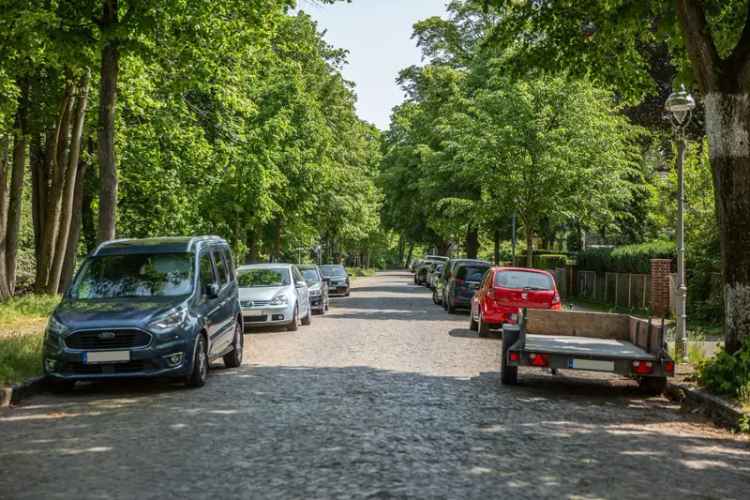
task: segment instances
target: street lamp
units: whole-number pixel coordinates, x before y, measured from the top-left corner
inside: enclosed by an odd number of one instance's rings
[[[684,228],[685,191],[684,172],[684,163],[687,146],[684,130],[690,121],[695,104],[694,98],[690,95],[682,84],[680,91],[671,94],[665,104],[665,108],[671,115],[671,120],[674,130],[678,148],[677,166],[678,188],[677,240],[678,293],[676,298],[677,322],[675,347],[678,360],[685,360],[687,353],[687,339],[686,312],[687,290],[685,275],[685,251]]]

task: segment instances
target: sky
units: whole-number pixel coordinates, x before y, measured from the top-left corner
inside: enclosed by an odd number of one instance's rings
[[[384,130],[389,125],[391,109],[403,101],[404,94],[395,81],[400,70],[411,65],[421,63],[421,52],[411,38],[413,24],[417,21],[433,16],[445,15],[445,0],[352,0],[352,3],[338,2],[332,5],[323,5],[310,0],[299,0],[299,7],[311,15],[318,22],[320,31],[327,30],[325,38],[333,46],[349,50],[349,64],[344,67],[343,73],[345,78],[356,83],[357,109],[360,117]]]

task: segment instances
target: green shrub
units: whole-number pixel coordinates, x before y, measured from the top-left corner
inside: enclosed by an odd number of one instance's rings
[[[744,396],[747,386],[750,382],[750,339],[746,339],[741,349],[733,354],[729,354],[723,349],[714,357],[700,364],[698,368],[698,381],[711,392],[737,397]]]
[[[54,295],[43,295],[27,294],[12,298],[4,302],[0,303],[0,323],[17,320],[22,317],[43,317],[48,316],[60,301],[60,296]]]
[[[549,253],[545,254],[539,254],[535,253],[533,256],[533,267],[539,269],[553,269],[567,266],[568,260],[568,255],[559,253],[553,254]],[[526,265],[526,255],[517,255],[514,263],[516,266],[523,267]]]
[[[576,259],[578,269],[592,271],[643,274],[650,274],[651,259],[658,258],[676,258],[676,250],[674,242],[664,241],[655,241],[636,245],[629,245],[613,248],[597,248],[579,252]]]
[[[373,268],[352,267],[347,269],[348,274],[352,277],[370,277],[376,274],[377,270]]]
[[[14,334],[0,336],[0,386],[14,384],[33,376],[40,375],[42,371],[42,349],[43,337],[42,333],[30,334]]]

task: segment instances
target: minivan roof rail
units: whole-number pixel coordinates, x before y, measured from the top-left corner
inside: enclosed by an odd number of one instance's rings
[[[178,236],[166,237],[158,237],[153,239],[168,241],[171,240],[177,241],[182,240],[187,244],[188,250],[192,250],[195,244],[206,241],[210,241],[225,242],[225,241],[222,237],[215,235],[199,235],[201,236],[183,237]],[[91,255],[95,256],[104,248],[110,245],[120,243],[131,242],[135,243],[143,239],[135,238],[122,238],[120,239],[115,239],[102,242],[96,248]]]

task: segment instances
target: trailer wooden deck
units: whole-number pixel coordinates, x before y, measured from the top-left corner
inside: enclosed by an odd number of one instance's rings
[[[620,340],[598,338],[526,334],[525,350],[531,352],[609,359],[644,360],[656,360],[656,356],[629,342]]]

